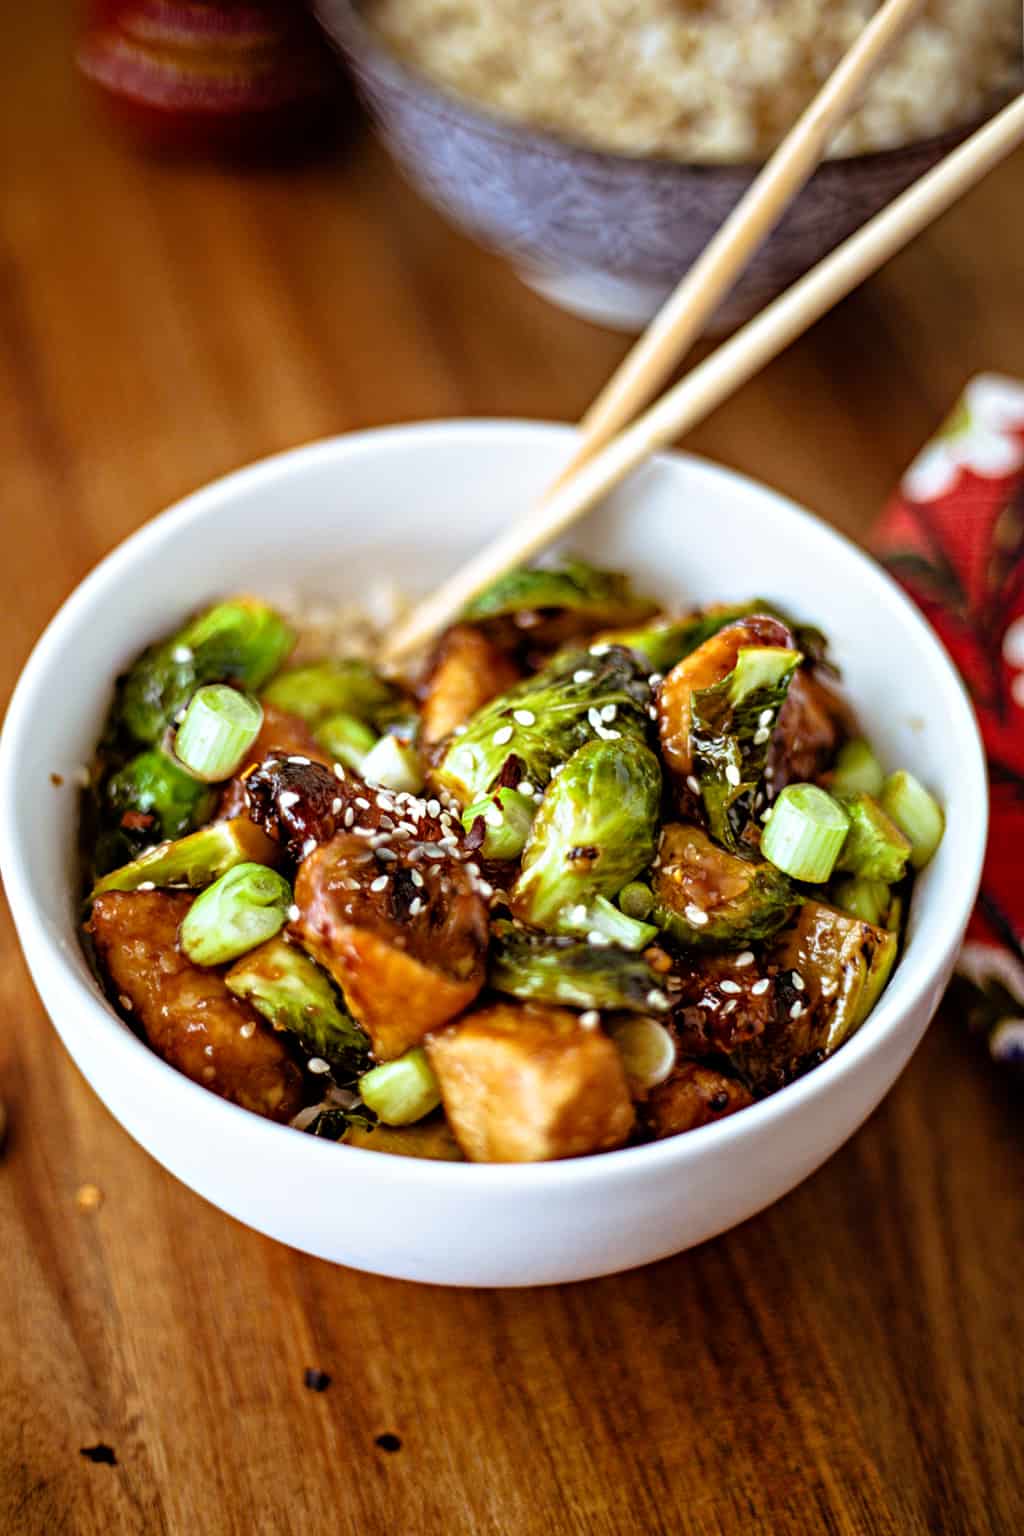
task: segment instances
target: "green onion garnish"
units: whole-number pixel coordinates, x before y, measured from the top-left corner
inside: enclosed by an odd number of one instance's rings
[[[777,799],[761,839],[761,853],[774,865],[793,878],[813,883],[821,883],[829,880],[849,829],[849,818],[836,800],[824,790],[812,783],[786,786]]]
[[[232,960],[272,938],[286,923],[292,898],[291,886],[283,877],[267,867],[250,862],[238,865],[220,877],[197,898],[183,920],[179,932],[180,947],[190,960],[202,966],[216,966]]]
[[[510,788],[502,788],[470,805],[460,818],[467,832],[471,831],[475,822],[482,817],[485,825],[485,838],[480,850],[485,858],[510,860],[518,858],[526,844],[539,804],[538,800]]]
[[[613,1019],[607,1026],[607,1031],[619,1051],[630,1086],[636,1090],[647,1091],[664,1081],[672,1071],[676,1060],[676,1045],[671,1033],[659,1022],[647,1016]]]
[[[393,735],[385,735],[378,740],[363,762],[362,776],[369,782],[394,791],[415,794],[424,786],[423,767],[418,753],[412,745],[403,743]]]
[[[205,782],[216,783],[230,778],[240,766],[259,733],[263,717],[262,707],[254,697],[222,684],[201,686],[192,697],[177,732],[174,750],[178,759],[194,775]]]
[[[847,878],[836,882],[830,892],[832,900],[841,910],[875,926],[886,927],[891,903],[890,887],[881,881],[858,878]]]
[[[378,740],[377,733],[368,725],[351,714],[340,712],[334,714],[316,729],[315,736],[318,743],[337,761],[357,774],[362,775],[364,762]]]
[[[881,796],[882,807],[911,843],[910,860],[915,869],[921,869],[930,861],[942,840],[945,825],[943,811],[936,800],[914,775],[906,771],[898,771],[885,780]]]
[[[862,791],[852,795],[837,796],[851,823],[837,864],[838,870],[864,879],[894,884],[903,878],[911,851],[910,843],[892,819],[872,796]]]
[[[831,788],[834,794],[853,794],[861,792],[877,797],[881,791],[884,780],[884,770],[867,740],[858,739],[846,742],[837,755],[832,777]]]
[[[423,1118],[440,1104],[441,1096],[437,1080],[422,1048],[416,1047],[398,1058],[375,1067],[359,1080],[359,1092],[363,1101],[383,1123],[395,1126],[409,1125]]]
[[[560,932],[579,935],[598,945],[602,942],[633,952],[642,951],[656,939],[659,931],[656,926],[630,917],[605,897],[598,896],[588,903],[569,907],[561,914],[557,925]]]

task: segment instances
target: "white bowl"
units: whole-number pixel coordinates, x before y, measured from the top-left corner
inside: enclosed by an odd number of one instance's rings
[[[665,457],[643,470],[577,533],[575,545],[597,560],[632,570],[642,586],[680,604],[763,595],[826,627],[854,703],[886,762],[911,768],[936,790],[947,808],[948,834],[914,894],[905,954],[875,1013],[836,1056],[776,1095],[718,1124],[658,1143],[572,1161],[529,1166],[433,1164],[325,1143],[227,1104],[167,1066],[131,1033],[105,1003],[80,950],[76,928],[76,767],[89,757],[109,703],[112,679],[141,649],[205,600],[237,589],[271,593],[285,584],[318,595],[357,596],[384,572],[414,591],[427,589],[525,506],[569,454],[568,429],[525,423],[457,422],[371,432],[310,446],[257,465],[203,489],[139,531],[98,566],[66,602],[32,653],[13,698],[0,745],[0,850],[7,893],[35,985],[69,1052],[104,1103],[137,1141],[189,1187],[244,1223],[310,1254],[378,1273],[436,1283],[488,1286],[541,1284],[595,1277],[671,1255],[729,1228],[785,1194],[829,1157],[875,1108],[915,1050],[947,984],[978,884],[987,828],[985,763],[970,706],[950,662],[924,621],[874,564],[826,526],[766,489],[719,468],[686,457]]]

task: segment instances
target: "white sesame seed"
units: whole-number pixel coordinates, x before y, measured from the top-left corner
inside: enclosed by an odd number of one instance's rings
[[[425,856],[433,860],[445,860],[448,856],[447,852],[441,847],[437,846],[429,846],[424,849]]]
[[[579,1017],[579,1022],[582,1027],[588,1029],[593,1029],[599,1027],[601,1021],[600,1014],[597,1010],[591,1009],[582,1013]]]
[[[334,762],[333,767],[334,776],[341,781],[346,781],[346,773],[343,765],[338,762]]]
[[[346,808],[344,815],[344,824],[345,828],[351,828],[355,820],[355,812],[353,807],[350,806]]]
[[[468,726],[464,724],[459,724],[453,728],[453,735],[457,737],[464,735],[468,729]]]
[[[573,675],[573,681],[578,684],[583,684],[592,680],[595,674],[591,669],[581,668],[576,671]]]
[[[513,728],[510,724],[498,728],[493,734],[492,739],[493,745],[500,746],[507,744],[512,739],[513,733]]]
[[[768,742],[771,737],[771,731],[766,728],[760,728],[755,734],[753,740],[754,744],[759,746]]]
[[[741,777],[739,768],[734,764],[729,764],[725,770],[725,777],[728,783],[734,787],[738,787],[741,782]]]
[[[478,877],[481,873],[479,865],[475,862],[468,860],[465,867],[468,873],[473,877]]]
[[[290,922],[295,922],[299,920],[300,916],[300,909],[298,905],[294,903],[289,906],[287,915]]]
[[[617,707],[613,702],[601,708],[600,712],[601,720],[606,723],[610,723],[616,718],[617,712]]]
[[[774,717],[774,712],[771,708],[767,708],[759,714],[758,724],[762,728],[771,727]]]
[[[654,672],[648,676],[648,684],[653,688],[658,686],[663,680],[663,674],[659,672]]]
[[[279,793],[277,799],[279,808],[283,809],[287,809],[293,806],[299,802],[300,796],[296,791],[286,790]]]
[[[621,739],[621,732],[614,730],[608,729],[601,732],[602,739],[609,741],[617,740]]]
[[[536,717],[532,711],[526,709],[518,709],[513,712],[513,719],[519,724],[525,727],[535,725]]]
[[[587,718],[592,727],[599,732],[602,724],[600,712],[596,707],[592,706],[588,710]]]
[[[174,715],[174,723],[178,725],[182,724],[185,719],[187,711],[186,707],[182,706]]]
[[[825,978],[820,982],[819,989],[823,997],[831,997],[837,990],[837,982],[830,978]]]
[[[699,782],[695,776],[691,774],[686,779],[686,787],[695,795],[700,795],[700,786]]]
[[[186,664],[193,660],[193,652],[191,648],[186,645],[177,645],[172,651],[171,655],[174,662],[180,664]]]
[[[801,974],[794,970],[791,974],[791,979],[793,987],[799,992],[805,991],[805,983]]]
[[[610,644],[602,642],[591,646],[588,653],[597,657],[601,657],[607,654],[611,648]]]
[[[371,892],[378,893],[383,891],[387,888],[389,881],[388,875],[383,874],[370,883],[369,889]]]
[[[132,1000],[127,994],[121,993],[118,998],[121,1007],[128,1011],[132,1011],[134,1005]]]
[[[302,844],[301,855],[303,859],[309,856],[318,847],[317,839],[311,836]]]
[[[373,827],[356,826],[352,826],[352,834],[362,838],[373,839],[376,835]]]
[[[337,815],[341,813],[343,808],[343,802],[340,797],[336,797],[332,800],[331,811],[333,815]]]
[[[318,1075],[324,1074],[330,1071],[329,1063],[321,1057],[311,1057],[307,1063],[307,1070],[312,1073]]]
[[[147,880],[140,883],[137,888],[139,892],[150,892],[156,889],[155,882]]]
[[[369,800],[359,795],[355,800],[355,805],[361,809],[367,810],[371,809]]]
[[[440,803],[435,797],[426,802],[426,812],[431,818],[435,818],[439,816],[441,811],[441,807]]]
[[[773,807],[768,805],[761,814],[760,819],[765,825],[770,820],[772,813]]]
[[[738,994],[742,991],[738,983],[730,979],[723,979],[720,983],[720,990],[726,994]]]
[[[411,881],[415,887],[422,888],[424,884],[423,876],[419,871],[415,869],[411,871]]]
[[[592,930],[587,935],[587,941],[592,947],[610,947],[611,941],[608,937],[596,930]]]
[[[707,913],[693,903],[689,903],[684,909],[684,916],[691,925],[699,927],[705,925],[710,921]]]
[[[550,778],[553,779],[563,772],[565,766],[564,762],[554,766],[550,771]]]
[[[730,999],[723,1007],[723,1014],[731,1014],[737,1008],[738,1004],[736,999]]]
[[[771,983],[769,977],[764,977],[756,982],[751,988],[751,995],[756,996],[761,996],[768,990]]]
[[[375,849],[378,859],[384,861],[396,861],[398,857],[397,853],[392,849],[385,847],[378,847]]]
[[[423,900],[418,896],[413,898],[409,905],[409,915],[414,917],[419,914],[423,907]]]
[[[734,965],[738,968],[746,967],[754,962],[755,956],[751,950],[745,950],[736,955],[734,959]]]
[[[523,779],[517,786],[517,791],[524,796],[531,798],[535,796],[536,792],[535,786],[528,780]]]
[[[393,798],[382,792],[375,795],[375,803],[378,808],[386,811],[394,808]]]
[[[647,994],[646,1001],[647,1006],[659,1011],[664,1011],[671,1006],[666,998],[656,990],[653,989]]]
[[[574,925],[578,926],[585,922],[587,915],[587,909],[585,905],[579,904],[570,909],[568,916],[570,922]]]
[[[239,1033],[241,1038],[246,1039],[251,1039],[255,1032],[256,1026],[255,1020],[247,1020],[240,1028]]]
[[[653,704],[648,706],[647,714],[652,721],[658,721],[658,710]]]
[[[790,1009],[789,1014],[790,1018],[795,1020],[799,1018],[804,1011],[804,1007],[803,1002],[795,1001]]]
[[[488,882],[484,880],[479,880],[476,884],[477,893],[487,901],[493,894],[493,886]]]
[[[770,763],[764,768],[764,777],[767,783],[774,779],[774,769]]]
[[[310,765],[310,759],[302,755],[292,755],[287,758],[288,763],[304,766]]]

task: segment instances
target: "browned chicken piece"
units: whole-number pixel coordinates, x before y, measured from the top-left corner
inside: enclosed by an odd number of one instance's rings
[[[435,843],[362,837],[344,831],[303,859],[295,885],[295,901],[300,913],[289,931],[335,978],[354,1017],[367,1032],[378,1060],[395,1058],[471,1005],[484,984],[489,912],[470,868]]]
[[[155,892],[105,893],[95,900],[88,925],[102,966],[123,1005],[139,1023],[151,1047],[171,1065],[202,1086],[247,1109],[279,1121],[289,1121],[303,1105],[303,1076],[281,1040],[252,1008],[229,992],[220,973],[193,965],[177,948],[177,931],[194,898],[189,893]]]
[[[585,1028],[577,1015],[565,1009],[500,1003],[470,1015],[427,1039],[428,1056],[439,1082],[447,1118],[467,1158],[483,1162],[532,1162],[572,1157],[614,1149],[627,1141],[635,1116],[620,1055],[611,1040],[597,1029]]]
[[[749,647],[789,647],[794,641],[786,625],[768,616],[755,615],[727,626],[706,641],[669,672],[658,691],[658,725],[663,754],[671,770],[682,781],[692,772],[690,694],[721,682],[735,667],[740,650]]]
[[[448,737],[457,726],[463,724],[490,700],[511,687],[520,679],[519,670],[507,655],[479,628],[469,625],[456,625],[443,636],[421,705],[421,735],[425,747],[435,745]]]
[[[748,958],[749,953],[690,955],[677,961],[666,985],[675,1005],[673,1020],[683,1053],[692,1057],[720,1053],[727,1055],[761,1036],[769,1028],[776,1010],[775,966]]]
[[[246,814],[247,803],[243,777],[248,770],[272,753],[303,756],[313,761],[330,767],[330,757],[316,742],[307,724],[300,717],[270,705],[265,705],[261,729],[238,773],[224,789],[218,811],[219,818],[224,819]]]
[[[652,1091],[646,1105],[647,1119],[657,1139],[676,1135],[716,1121],[745,1108],[754,1102],[752,1096],[743,1084],[711,1068],[695,1062],[684,1062],[678,1066],[667,1080]]]
[[[804,782],[818,778],[833,758],[841,739],[856,728],[847,705],[812,671],[801,669],[794,674],[780,714],[769,752],[766,772],[773,794],[778,794],[789,782]]]

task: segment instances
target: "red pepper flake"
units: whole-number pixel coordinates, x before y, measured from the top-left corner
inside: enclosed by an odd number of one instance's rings
[[[155,824],[155,815],[135,811],[126,811],[121,819],[121,827],[128,830],[146,831]]]

